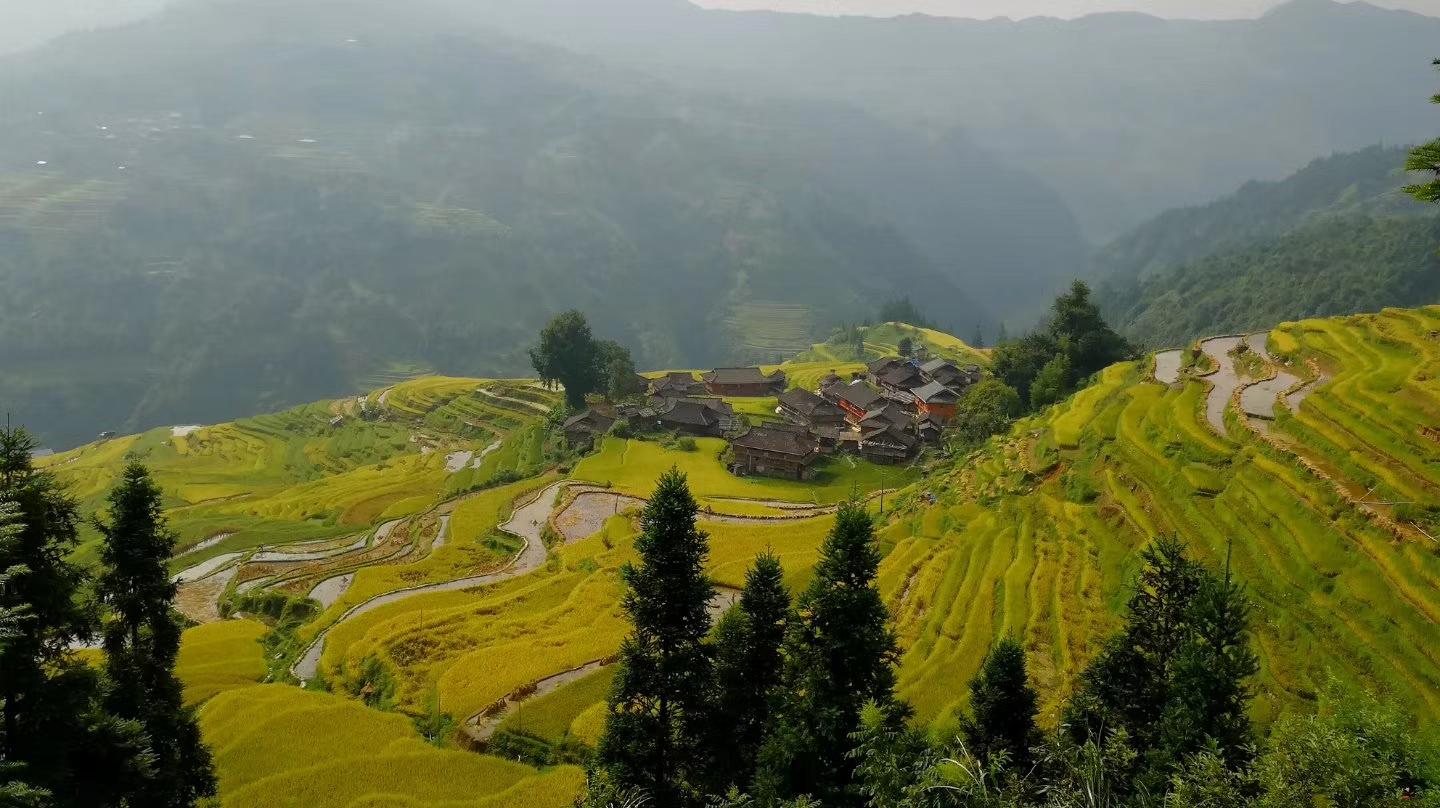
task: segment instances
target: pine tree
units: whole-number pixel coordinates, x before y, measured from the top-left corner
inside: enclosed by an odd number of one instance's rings
[[[657,805],[678,806],[696,802],[696,783],[704,777],[703,742],[711,664],[704,641],[710,629],[708,605],[714,594],[703,569],[708,551],[708,537],[695,526],[698,508],[682,474],[674,468],[662,475],[641,517],[641,533],[635,542],[641,564],[624,566],[621,574],[628,588],[623,603],[634,629],[622,645],[606,726],[596,755],[607,780],[617,788],[642,790]]]
[[[842,505],[822,547],[812,583],[799,599],[785,641],[784,702],[762,748],[756,789],[763,800],[776,801],[808,794],[826,806],[840,808],[864,802],[854,781],[855,762],[849,755],[862,706],[873,701],[883,709],[892,702],[898,651],[887,610],[874,582],[880,558],[871,519],[861,504],[853,500]]]
[[[1259,662],[1249,643],[1249,606],[1239,585],[1232,581],[1228,563],[1223,578],[1211,577],[1205,581],[1193,601],[1190,612],[1191,634],[1172,675],[1171,698],[1161,733],[1165,754],[1177,761],[1210,747],[1230,766],[1247,765],[1252,755],[1254,739],[1248,713],[1251,691],[1245,682],[1259,671]]]
[[[38,808],[50,804],[49,793],[31,786],[22,779],[23,767],[15,764],[0,763],[0,805],[9,808]],[[11,553],[18,544],[21,528],[16,507],[12,503],[0,502],[0,557]],[[24,606],[0,607],[0,656],[4,655],[8,642],[20,636],[22,624],[32,617]],[[0,603],[11,581],[24,574],[27,569],[22,565],[14,565],[6,568],[0,568]]]
[[[130,463],[109,498],[110,522],[97,525],[104,537],[100,594],[112,613],[103,630],[107,672],[112,684],[106,702],[112,714],[139,722],[146,729],[154,759],[154,777],[147,782],[139,799],[158,808],[185,808],[216,792],[210,755],[203,743],[192,711],[183,705],[182,686],[174,672],[182,628],[171,608],[177,589],[170,579],[168,565],[176,540],[163,518],[161,492],[143,465]]]
[[[1405,167],[1407,171],[1428,173],[1432,175],[1430,181],[1406,186],[1404,190],[1420,202],[1440,202],[1440,140],[1434,140],[1413,149],[1409,155]],[[1432,103],[1440,104],[1440,95],[1436,95],[1431,98]],[[1440,58],[1431,63],[1440,68]]]
[[[103,684],[97,672],[76,660],[71,650],[76,643],[90,639],[96,630],[95,614],[83,605],[84,572],[66,560],[77,543],[78,510],[51,475],[35,470],[30,459],[36,443],[23,429],[0,428],[0,500],[15,513],[9,541],[0,546],[0,570],[10,571],[10,578],[0,590],[0,611],[23,617],[0,647],[0,761],[20,767],[29,786],[49,791],[55,805],[94,808],[140,803],[134,797],[153,773],[148,741],[140,725],[105,712],[101,703]]]
[[[714,792],[721,792],[732,786],[747,787],[753,779],[758,754],[771,714],[782,669],[782,647],[791,598],[783,580],[783,569],[777,557],[768,552],[757,557],[749,572],[738,604],[723,616],[716,628],[714,638],[715,672],[715,704],[711,725],[711,754],[714,765],[709,787]]]
[[[1025,651],[1018,641],[1007,637],[995,645],[987,655],[980,670],[969,683],[971,715],[961,723],[968,751],[984,763],[990,763],[1003,754],[1011,771],[1022,775],[1029,771],[1033,763],[1032,750],[1043,741],[1036,722],[1038,695],[1029,682],[1026,668]]]

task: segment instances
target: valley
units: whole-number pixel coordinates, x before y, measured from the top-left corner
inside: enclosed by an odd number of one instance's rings
[[[1195,346],[1109,367],[1070,399],[1027,418],[968,457],[931,457],[909,478],[864,475],[811,483],[733,477],[713,459],[721,447],[701,444],[694,452],[613,437],[581,461],[560,460],[540,409],[557,399],[529,383],[427,378],[274,418],[116,439],[41,461],[76,487],[98,490],[124,454],[145,452],[174,498],[170,517],[194,545],[174,563],[192,619],[180,670],[220,765],[222,805],[369,805],[365,784],[334,785],[356,754],[440,774],[385,786],[421,805],[448,805],[441,781],[470,788],[466,804],[567,806],[580,785],[579,770],[563,765],[594,743],[614,655],[627,631],[618,570],[634,557],[635,515],[655,474],[674,463],[690,473],[712,548],[706,568],[718,587],[716,614],[730,602],[751,558],[767,547],[779,557],[792,590],[806,584],[836,499],[865,491],[886,552],[878,582],[901,639],[898,691],[937,736],[952,732],[965,681],[995,636],[1017,636],[1029,651],[1044,721],[1052,722],[1073,678],[1112,624],[1138,548],[1157,535],[1177,534],[1204,560],[1229,563],[1255,602],[1260,673],[1253,716],[1263,727],[1308,705],[1327,676],[1393,693],[1417,716],[1440,717],[1440,552],[1436,543],[1440,448],[1425,428],[1440,416],[1440,308],[1280,324],[1269,332],[1202,340]],[[277,649],[283,664],[260,660],[261,618],[218,619],[265,593],[320,601]],[[259,753],[255,746],[304,714],[303,751]],[[446,472],[446,457],[499,444],[480,464],[509,482],[491,486],[472,467]],[[452,738],[483,753],[436,749],[416,739],[411,727],[444,726],[436,742]],[[804,372],[834,347],[820,346],[781,368],[814,384]],[[281,492],[263,483],[297,471],[300,457],[311,480]],[[882,356],[904,326],[875,329],[872,356]],[[350,494],[357,479],[383,493]],[[330,690],[258,683],[266,677]]]

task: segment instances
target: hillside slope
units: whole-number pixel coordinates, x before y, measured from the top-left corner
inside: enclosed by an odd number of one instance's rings
[[[67,445],[106,429],[130,431],[167,423],[213,422],[365,389],[397,375],[428,371],[475,376],[528,373],[524,350],[547,317],[569,306],[587,310],[597,330],[633,348],[640,366],[698,366],[775,359],[808,346],[833,325],[872,316],[878,300],[921,295],[942,323],[963,333],[993,320],[962,286],[974,267],[995,267],[1017,278],[1079,266],[1084,249],[1063,207],[1040,184],[1000,165],[961,139],[931,139],[836,105],[755,103],[690,92],[552,48],[514,41],[445,13],[362,0],[304,2],[191,2],[131,27],[68,37],[41,51],[6,60],[0,83],[0,301],[0,404],[55,443]],[[958,212],[1022,205],[1044,238],[1017,239]],[[900,224],[918,210],[949,245],[938,251]]]
[[[1158,19],[1137,14],[1101,14],[1080,19],[970,20],[909,16],[892,19],[834,18],[754,12],[704,11],[683,0],[529,0],[446,0],[523,34],[708,87],[740,89],[755,95],[836,99],[928,131],[958,129],[986,150],[1042,178],[1059,192],[1093,241],[1104,243],[1165,209],[1211,200],[1252,179],[1280,178],[1320,155],[1363,148],[1376,142],[1407,143],[1432,136],[1435,118],[1422,102],[1434,92],[1429,70],[1440,20],[1360,3],[1298,0],[1281,5],[1258,19],[1212,22]]]
[[[1228,349],[1240,339],[1206,344],[1208,378],[1193,352],[1165,364],[1189,366],[1174,384],[1156,383],[1143,363],[1114,365],[1089,387],[969,458],[953,472],[921,484],[938,502],[913,501],[885,533],[897,544],[884,563],[885,586],[905,650],[899,689],[925,719],[945,722],[989,644],[1008,633],[1024,640],[1051,721],[1075,676],[1113,625],[1135,567],[1135,550],[1156,535],[1176,534],[1212,567],[1230,563],[1253,601],[1261,668],[1255,717],[1264,724],[1285,711],[1307,709],[1327,676],[1384,688],[1408,705],[1422,723],[1440,716],[1440,559],[1435,502],[1440,501],[1440,448],[1432,427],[1440,417],[1440,308],[1284,324],[1268,335],[1275,363],[1248,363],[1281,375],[1242,397],[1244,408],[1267,417],[1244,416],[1230,400],[1239,383]],[[1263,332],[1249,344],[1263,351],[1267,341]]]
[[[1202,335],[1256,329],[1284,320],[1433,303],[1440,299],[1440,274],[1434,245],[1440,242],[1440,214],[1403,193],[1405,149],[1376,147],[1318,160],[1282,182],[1248,184],[1235,193],[1206,206],[1168,211],[1104,248],[1095,259],[1095,273],[1102,279],[1097,296],[1117,327],[1137,343],[1154,347],[1176,346]]]

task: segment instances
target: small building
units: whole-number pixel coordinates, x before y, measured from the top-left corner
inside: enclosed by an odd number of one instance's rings
[[[822,396],[836,405],[845,413],[846,420],[853,424],[858,424],[870,412],[885,403],[885,396],[862,381],[857,380],[847,384],[840,382],[831,384],[823,388],[821,392]]]
[[[718,368],[701,376],[706,390],[710,395],[733,397],[761,397],[778,395],[784,391],[787,385],[786,375],[779,371],[766,375],[757,367],[741,367],[737,368]]]
[[[690,372],[670,372],[656,379],[649,380],[646,389],[650,396],[665,398],[675,398],[701,395],[704,391],[704,387]]]
[[[658,428],[696,437],[721,437],[735,428],[736,422],[733,407],[722,401],[714,399],[696,399],[686,398],[671,400],[668,406],[658,413],[655,424]]]
[[[928,416],[938,420],[947,422],[955,417],[960,395],[950,388],[937,381],[932,381],[910,391],[914,397],[916,406],[921,417]]]
[[[773,424],[753,427],[732,441],[732,472],[738,475],[754,474],[798,480],[807,480],[813,476],[815,464],[823,457],[819,443],[806,428],[794,425]]]
[[[926,380],[941,384],[957,393],[962,393],[972,385],[980,381],[983,374],[978,366],[971,365],[961,368],[944,359],[935,359],[920,365],[919,369]]]
[[[896,426],[868,428],[862,431],[858,443],[858,453],[866,459],[879,464],[893,465],[901,463],[911,458],[920,448],[920,437],[904,429]]]
[[[797,389],[786,392],[779,397],[779,404],[782,415],[791,422],[813,427],[828,426],[837,427],[845,424],[845,413],[839,406],[812,392]]]
[[[868,367],[867,376],[870,382],[892,397],[905,402],[910,402],[910,390],[923,385],[927,382],[916,366],[905,360],[894,358],[888,358],[872,362]]]
[[[562,426],[562,431],[569,446],[574,449],[587,450],[593,447],[597,441],[607,434],[617,419],[591,409],[565,420]]]

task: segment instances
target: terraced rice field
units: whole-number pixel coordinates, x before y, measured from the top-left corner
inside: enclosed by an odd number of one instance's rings
[[[1258,434],[1230,404],[1232,389],[1223,388],[1216,406],[1209,382],[1191,379],[1171,388],[1149,381],[1138,363],[1107,369],[1099,383],[1043,416],[1026,420],[947,476],[925,482],[938,503],[915,502],[885,529],[895,547],[883,565],[883,588],[896,617],[905,652],[899,689],[925,720],[946,728],[984,651],[998,636],[1017,635],[1029,649],[1047,717],[1052,720],[1075,675],[1111,628],[1134,567],[1134,551],[1155,534],[1179,534],[1205,562],[1219,566],[1233,542],[1233,567],[1254,600],[1261,670],[1255,716],[1264,723],[1287,711],[1307,709],[1328,671],[1348,682],[1383,687],[1404,701],[1422,721],[1440,717],[1440,561],[1434,544],[1417,534],[1389,529],[1383,509],[1367,507],[1365,498],[1440,503],[1440,443],[1427,436],[1439,422],[1440,309],[1288,324],[1273,333],[1270,347],[1300,372],[1309,358],[1335,378],[1306,398],[1298,416],[1279,407],[1275,438]],[[1208,407],[1232,427],[1217,432],[1205,414]]]
[[[542,771],[494,757],[432,747],[423,740],[405,716],[379,712],[340,697],[279,685],[265,685],[227,692],[209,701],[200,713],[201,728],[214,753],[223,808],[343,806],[366,804],[438,805],[451,804],[492,808],[559,808],[570,805],[583,780],[583,772],[571,766]]]

